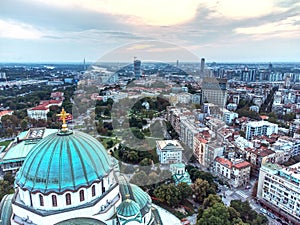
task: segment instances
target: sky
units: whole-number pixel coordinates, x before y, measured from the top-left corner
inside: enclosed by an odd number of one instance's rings
[[[89,62],[94,62],[102,58],[106,55],[118,54],[118,49],[130,49],[123,46],[132,46],[144,53],[155,51],[167,61],[176,59],[184,61],[185,59],[180,52],[172,51],[173,46],[183,49],[198,58],[204,58],[209,62],[300,62],[300,0],[294,0],[50,0],[0,0],[0,62],[82,62],[84,57]],[[142,59],[143,55],[128,51],[128,55],[132,58],[134,54]],[[148,43],[167,43],[153,46]],[[164,45],[169,47],[163,49]],[[154,61],[156,56],[152,56]]]

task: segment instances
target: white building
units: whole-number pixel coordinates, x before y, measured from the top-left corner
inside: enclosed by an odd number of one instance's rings
[[[49,111],[50,113],[50,109],[47,107],[43,105],[41,105],[28,109],[27,110],[28,117],[33,119],[40,120],[38,119],[47,120],[47,115]]]
[[[258,185],[257,197],[262,204],[270,208],[274,211],[280,214],[290,221],[290,224],[299,224],[300,218],[300,163],[298,163],[286,168],[281,167],[276,164],[267,163],[263,165],[260,169]]]
[[[223,115],[223,119],[226,124],[232,124],[235,119],[238,118],[238,113],[232,112],[226,110]]]
[[[194,121],[193,121],[186,119],[182,119],[180,123],[180,130],[179,137],[180,135],[180,140],[190,148],[193,149],[194,139],[196,134],[199,133],[196,126],[195,125]]]
[[[165,164],[181,163],[182,161],[182,153],[184,149],[183,148],[177,140],[163,140],[159,141],[156,141],[156,151],[159,158],[160,163]]]
[[[254,137],[252,136],[260,136],[264,135],[268,136],[274,133],[277,134],[278,132],[278,125],[276,124],[271,123],[267,121],[251,121],[253,122],[248,122],[246,126],[246,139],[250,140]]]
[[[187,104],[189,104],[191,102],[192,98],[192,94],[188,93],[181,93],[177,94],[177,99],[178,103]]]
[[[241,136],[240,136],[236,138],[234,142],[234,145],[239,149],[244,150],[246,148],[253,148],[253,143],[250,141],[249,141]]]
[[[62,105],[62,101],[60,100],[46,100],[39,103],[41,104],[37,106],[29,109],[27,109],[27,113],[29,118],[39,120],[39,119],[46,120],[47,120],[47,115],[50,110],[51,105],[52,106],[56,106],[61,107]]]

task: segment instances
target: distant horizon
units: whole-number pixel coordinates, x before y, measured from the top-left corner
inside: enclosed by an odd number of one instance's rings
[[[289,63],[295,64],[300,63],[300,61],[208,61],[204,63],[206,64],[210,64],[214,63],[219,64],[271,64],[291,64]],[[9,61],[5,62],[0,60],[0,64],[79,64],[79,65],[83,64],[83,61],[31,61],[17,62]],[[143,63],[165,63],[176,64],[176,61],[163,62],[161,61],[144,61],[141,59],[142,64]],[[114,64],[119,63],[126,63],[130,64],[134,62],[132,61],[122,61],[118,62],[110,61],[99,61],[100,64],[101,63],[110,63]],[[182,63],[189,63],[200,64],[200,61],[179,61],[179,65]],[[87,64],[93,64],[98,63],[98,61],[93,61],[95,62],[89,61],[84,62]]]

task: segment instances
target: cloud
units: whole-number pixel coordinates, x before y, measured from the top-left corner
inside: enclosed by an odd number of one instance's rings
[[[257,26],[245,27],[237,28],[236,27],[235,32],[239,34],[251,35],[255,37],[257,38],[255,39],[261,39],[278,37],[289,38],[299,38],[300,36],[300,26],[299,22],[300,20],[300,16],[292,16],[277,22],[267,23]]]
[[[172,0],[172,3],[168,0],[153,0],[149,1],[135,0],[85,0],[86,1],[78,0],[53,0],[45,2],[44,0],[32,0],[37,2],[42,3],[53,5],[59,7],[70,9],[77,9],[79,8],[91,11],[119,16],[124,16],[127,22],[134,24],[139,24],[143,23],[145,24],[159,26],[181,24],[193,19],[196,14],[199,2],[198,0]]]
[[[213,19],[214,17],[221,18],[227,18],[235,20],[245,19],[258,17],[269,14],[275,11],[280,11],[280,8],[276,5],[274,0],[212,0],[202,1],[202,6],[211,10],[211,14],[210,15]]]
[[[35,28],[31,25],[23,23],[16,22],[14,21],[10,21],[0,20],[0,38],[19,39],[39,39],[43,36],[43,32]]]

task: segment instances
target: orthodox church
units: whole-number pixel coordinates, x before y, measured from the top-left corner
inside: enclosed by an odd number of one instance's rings
[[[127,225],[181,224],[177,218],[159,207],[152,204],[150,196],[137,186],[130,183],[116,171],[119,163],[109,155],[101,143],[89,135],[82,132],[69,130],[65,122],[66,113],[63,109],[61,115],[63,122],[62,129],[55,133],[51,134],[37,143],[26,158],[15,179],[15,194],[4,196],[0,204],[0,225],[18,224],[31,225]]]

